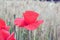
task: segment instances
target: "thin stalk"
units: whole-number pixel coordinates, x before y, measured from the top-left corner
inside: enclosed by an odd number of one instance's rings
[[[29,31],[29,40],[33,39],[31,37],[31,31]]]

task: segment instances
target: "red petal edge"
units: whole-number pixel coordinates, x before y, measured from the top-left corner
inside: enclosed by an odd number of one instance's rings
[[[40,25],[43,23],[43,20],[38,20],[40,21],[37,21],[34,23],[28,25],[23,28],[27,28],[26,29],[31,31],[37,29],[39,26]]]

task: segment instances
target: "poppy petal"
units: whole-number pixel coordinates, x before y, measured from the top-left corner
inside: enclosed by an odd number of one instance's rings
[[[10,27],[11,26],[6,26],[4,29],[8,31],[9,31]]]
[[[15,40],[14,36],[14,32],[6,39],[9,40]]]
[[[38,28],[39,25],[43,23],[43,20],[38,20],[40,21],[36,21],[35,23],[30,24],[24,27],[28,30],[36,30],[34,29]]]
[[[1,30],[0,31],[1,36],[2,35],[5,40],[6,40],[9,35],[10,37],[10,33],[7,31],[3,29]]]
[[[0,29],[6,25],[4,20],[0,18]]]
[[[0,40],[4,40],[4,39],[0,34]]]
[[[14,24],[20,27],[23,27],[25,25],[24,20],[23,18],[17,18],[14,20]]]
[[[31,11],[27,11],[23,14],[25,22],[28,24],[34,23],[36,21],[39,14],[37,12]]]

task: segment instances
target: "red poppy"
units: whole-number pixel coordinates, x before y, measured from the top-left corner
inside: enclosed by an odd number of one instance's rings
[[[18,27],[22,27],[22,26],[27,29],[29,30],[33,30],[37,28],[38,28],[39,25],[43,23],[43,20],[37,20],[37,17],[40,15],[36,12],[32,11],[25,11],[27,12],[23,13],[23,17],[25,18],[17,18],[14,20],[14,24],[20,26]]]
[[[13,32],[10,36],[10,32],[8,30],[10,29],[9,26],[7,26],[4,20],[0,19],[0,40],[15,40],[14,35],[14,34]]]
[[[10,36],[10,33],[7,31],[3,29],[1,29],[0,32],[0,37],[1,39],[0,40],[15,40],[14,35],[14,34],[13,32]]]
[[[10,28],[11,27],[7,26],[4,20],[0,18],[0,29],[2,29],[9,30]]]

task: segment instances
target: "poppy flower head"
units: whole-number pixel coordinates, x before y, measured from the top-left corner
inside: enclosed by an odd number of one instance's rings
[[[31,11],[27,11],[23,14],[25,22],[28,24],[34,23],[36,21],[39,14],[37,12]]]
[[[10,32],[8,31],[10,28],[10,27],[6,25],[4,20],[2,19],[0,19],[0,40],[15,40],[14,35],[14,34],[13,32],[10,36]]]
[[[16,18],[14,22],[16,24],[14,25],[19,25],[20,28],[22,26],[28,30],[32,30],[30,31],[34,30],[39,27],[39,24],[40,26],[43,22],[43,20],[37,20],[37,19],[39,15],[37,12],[31,11],[25,11],[25,13],[23,13],[24,20],[23,18]]]

